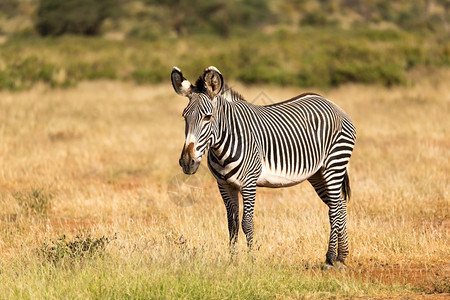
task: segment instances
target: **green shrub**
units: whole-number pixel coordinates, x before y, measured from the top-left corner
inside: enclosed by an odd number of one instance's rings
[[[405,83],[409,69],[424,66],[428,68],[450,66],[450,43],[444,36],[429,33],[425,36],[397,30],[377,30],[366,28],[338,30],[332,27],[316,28],[307,26],[296,32],[278,31],[271,33],[256,32],[243,36],[234,36],[224,39],[214,35],[199,34],[186,37],[162,37],[152,40],[127,39],[122,41],[113,41],[105,39],[75,36],[67,36],[55,38],[37,38],[13,37],[0,46],[0,89],[14,90],[27,89],[40,81],[52,87],[63,87],[72,85],[83,80],[108,79],[131,80],[140,84],[165,82],[172,65],[178,65],[185,73],[187,78],[196,78],[205,66],[214,65],[221,70],[227,80],[239,80],[248,84],[267,83],[285,85],[328,87],[353,82],[382,84],[387,86]]]
[[[89,35],[95,35],[99,33],[101,25],[105,19],[112,16],[118,12],[118,0],[98,0],[94,1],[86,0],[39,0],[36,16],[36,20],[35,27],[42,36],[51,35],[55,36],[67,33]]]
[[[132,72],[131,75],[131,79],[132,79],[137,83],[141,84],[148,83],[158,83],[163,81],[167,76],[163,76],[165,75],[159,70],[155,68],[156,69],[138,69]]]
[[[38,82],[42,82],[54,86],[57,84],[55,77],[58,69],[55,65],[33,55],[28,57],[11,59],[7,61],[7,66],[4,70],[0,70],[0,89],[20,90],[29,88]]]
[[[399,30],[386,29],[384,30],[370,30],[365,28],[361,29],[359,28],[355,28],[355,35],[362,38],[365,38],[371,41],[396,41],[400,40],[402,36]]]
[[[321,27],[326,26],[337,26],[339,25],[339,21],[335,19],[330,18],[328,14],[320,10],[319,10],[314,11],[305,13],[300,22],[300,25],[313,26],[317,26]]]
[[[67,69],[68,78],[72,81],[77,82],[83,80],[108,79],[116,79],[117,77],[115,68],[113,63],[109,63],[104,61],[97,61],[92,63],[82,62],[78,62],[70,64]]]
[[[405,83],[404,64],[402,58],[394,53],[388,55],[381,53],[375,49],[373,50],[365,45],[357,44],[337,44],[329,51],[329,56],[333,58],[330,62],[329,66],[330,82],[331,85],[339,85],[343,83],[350,82],[372,83],[377,82],[387,86]]]
[[[3,0],[1,1],[0,2],[0,15],[4,15],[8,18],[15,16],[18,14],[19,2],[19,0]]]
[[[238,1],[216,0],[194,0],[190,1],[170,0],[166,1],[147,0],[143,2],[147,9],[140,12],[138,18],[142,19],[142,15],[146,15],[143,21],[148,23],[147,27],[159,27],[163,35],[173,31],[179,36],[202,33],[210,33],[217,34],[224,37],[228,37],[232,31],[241,28],[251,29],[258,28],[264,25],[271,24],[274,20],[274,15],[270,9],[268,0],[242,0]],[[135,36],[138,32],[134,29],[131,34]]]

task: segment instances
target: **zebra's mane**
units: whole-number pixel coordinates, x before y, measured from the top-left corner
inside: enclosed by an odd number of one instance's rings
[[[198,93],[202,93],[207,94],[207,88],[205,83],[201,75],[196,81],[194,87],[194,91]]]
[[[220,97],[221,96],[226,100],[230,102],[241,101],[246,101],[243,96],[234,90],[226,84],[225,83],[220,93]],[[195,89],[194,87],[195,92],[207,94],[208,93],[206,85],[202,77],[203,76],[200,76],[195,83]]]
[[[230,102],[241,101],[246,101],[242,95],[237,92],[227,85],[224,85],[220,94],[223,98]]]

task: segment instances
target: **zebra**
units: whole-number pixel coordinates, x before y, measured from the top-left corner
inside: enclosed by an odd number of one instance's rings
[[[197,171],[203,155],[207,153],[209,169],[217,181],[218,187],[226,208],[227,214],[230,247],[236,247],[239,229],[239,192],[243,199],[242,229],[246,237],[248,249],[252,249],[254,230],[253,216],[256,192],[256,187],[265,187],[276,188],[293,186],[308,179],[318,195],[329,208],[330,236],[324,267],[328,269],[334,266],[345,266],[345,260],[349,253],[347,233],[347,202],[350,198],[351,193],[347,169],[356,139],[356,130],[349,116],[337,105],[321,96],[313,93],[306,93],[282,102],[268,105],[256,105],[248,102],[238,93],[225,84],[222,74],[215,66],[209,66],[193,85],[185,78],[179,68],[173,67],[170,80],[176,93],[190,99],[182,114],[185,120],[185,140],[179,163],[185,174],[193,174]]]

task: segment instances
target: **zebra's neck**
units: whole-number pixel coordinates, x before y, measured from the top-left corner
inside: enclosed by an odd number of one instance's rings
[[[221,160],[238,156],[243,151],[245,146],[250,139],[250,131],[247,123],[243,120],[243,116],[238,112],[238,106],[246,105],[248,103],[241,97],[237,98],[240,95],[231,90],[228,92],[223,93],[217,98],[216,109],[216,122],[218,122],[215,133],[215,143],[211,148],[215,156]],[[226,98],[226,96],[234,96],[235,98]]]

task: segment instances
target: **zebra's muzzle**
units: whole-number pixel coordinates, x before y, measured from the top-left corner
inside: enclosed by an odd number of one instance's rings
[[[182,168],[184,173],[189,175],[194,174],[195,174],[199,167],[201,161],[201,157],[197,158],[193,156],[195,156],[194,147],[194,143],[190,143],[188,146],[183,149],[179,163]]]
[[[201,160],[199,158],[198,160],[193,158],[187,160],[187,161],[181,158],[179,161],[179,163],[182,168],[184,173],[190,175],[195,174],[199,167],[200,163]]]

